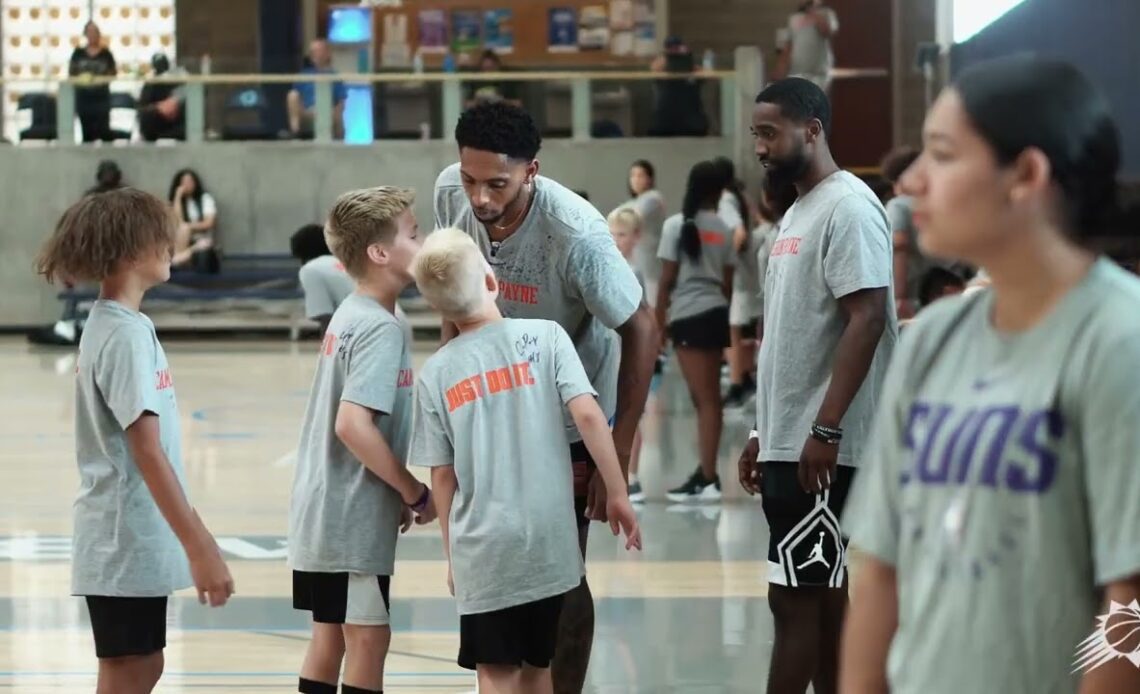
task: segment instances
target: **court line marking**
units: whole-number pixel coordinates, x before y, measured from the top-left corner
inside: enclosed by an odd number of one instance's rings
[[[293,671],[265,672],[219,672],[201,671],[189,672],[181,671],[175,672],[165,671],[162,677],[184,677],[203,678],[212,677],[216,678],[229,677],[251,678],[256,677],[296,677],[297,673]],[[97,677],[97,671],[72,671],[62,672],[40,671],[9,671],[0,673],[0,677]],[[438,677],[474,677],[475,673],[469,671],[455,672],[385,672],[385,677],[423,677],[427,678]]]
[[[289,633],[258,631],[249,631],[250,634],[277,638],[295,641],[308,642],[311,636],[303,633]],[[389,655],[396,655],[456,665],[454,658],[447,658],[389,649]]]

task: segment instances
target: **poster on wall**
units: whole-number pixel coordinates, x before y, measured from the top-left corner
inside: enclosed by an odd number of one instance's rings
[[[633,0],[611,0],[610,7],[610,26],[613,31],[631,31],[634,27],[634,5]]]
[[[408,67],[411,63],[411,51],[408,33],[408,15],[401,12],[391,12],[383,15],[382,20],[383,31],[381,49],[381,65],[385,67]]]
[[[658,44],[656,32],[656,17],[651,0],[634,0],[634,8],[633,51],[636,56],[647,57],[656,55],[658,51]]]
[[[486,49],[492,50],[499,54],[508,54],[513,52],[513,36],[512,23],[513,11],[508,9],[487,10],[484,14],[484,24],[483,43]]]
[[[579,31],[578,40],[581,50],[602,50],[608,47],[610,38],[609,21],[606,5],[588,5],[581,8],[579,19]]]
[[[576,11],[571,7],[558,7],[549,9],[548,18],[548,51],[552,53],[577,52],[579,48],[578,43],[578,27]]]
[[[481,46],[481,19],[480,12],[476,10],[454,10],[452,14],[452,51],[456,53],[466,53],[478,50]]]
[[[445,11],[437,9],[430,10],[420,10],[418,14],[418,32],[420,52],[424,54],[445,54],[448,49],[448,35]]]

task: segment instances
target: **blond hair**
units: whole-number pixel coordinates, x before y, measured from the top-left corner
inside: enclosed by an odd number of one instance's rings
[[[336,200],[330,212],[324,230],[325,240],[331,251],[353,277],[360,278],[366,273],[368,264],[367,249],[377,243],[391,243],[397,232],[397,219],[402,213],[411,208],[415,200],[415,193],[412,189],[388,186],[370,188],[351,191],[343,194]]]
[[[152,253],[173,252],[176,222],[173,212],[169,205],[155,196],[133,188],[122,188],[88,195],[67,209],[58,221],[53,233],[43,246],[35,262],[36,272],[51,282],[58,280],[84,282],[100,282],[115,273],[122,262],[132,262]]]
[[[641,216],[635,209],[627,207],[624,207],[613,210],[607,217],[607,221],[610,226],[623,226],[628,228],[635,233],[640,233],[642,222]]]
[[[469,235],[457,228],[443,228],[435,231],[427,237],[413,264],[412,272],[419,290],[426,300],[448,320],[457,320],[468,318],[479,310],[484,300],[486,264],[480,251]]]

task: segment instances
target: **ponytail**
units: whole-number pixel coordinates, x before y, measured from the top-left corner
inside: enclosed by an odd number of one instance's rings
[[[680,234],[679,246],[681,251],[693,261],[699,261],[702,251],[700,233],[696,221],[696,216],[701,210],[714,208],[721,192],[722,187],[717,165],[710,161],[702,161],[693,166],[690,171],[682,206],[683,221]]]

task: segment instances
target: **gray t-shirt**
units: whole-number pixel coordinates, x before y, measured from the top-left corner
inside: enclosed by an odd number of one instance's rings
[[[458,484],[450,514],[450,553],[459,614],[474,614],[504,609],[565,593],[579,584],[584,571],[573,512],[573,490],[569,443],[563,423],[564,405],[580,395],[596,395],[567,334],[557,323],[543,320],[507,319],[456,337],[427,360],[417,383],[417,411],[411,457],[415,464],[430,467],[453,465]]]
[[[397,534],[404,503],[399,494],[356,459],[335,434],[335,422],[341,402],[351,402],[376,412],[375,423],[400,464],[406,464],[413,412],[413,376],[411,351],[402,322],[371,298],[352,293],[334,312],[321,347],[318,365],[305,414],[297,456],[290,511],[289,562],[294,570],[317,572],[352,572],[377,575],[392,575]]]
[[[1019,334],[1001,333],[992,328],[993,293],[989,290],[932,304],[909,328],[888,376],[872,441],[843,522],[856,546],[896,568],[899,624],[888,655],[890,691],[900,694],[956,694],[963,692],[1070,694],[1077,690],[1080,673],[1071,673],[1078,644],[1092,634],[1101,606],[1096,587],[1140,573],[1140,470],[1135,463],[1140,439],[1140,316],[1140,281],[1106,260],[1099,260],[1087,277],[1036,326]]]
[[[633,261],[636,268],[640,270],[646,279],[654,283],[660,278],[660,262],[657,256],[657,249],[661,238],[662,226],[666,217],[666,204],[663,195],[655,189],[651,189],[624,203],[619,208],[630,208],[636,211],[641,219],[641,240],[635,248]]]
[[[679,214],[669,217],[664,224],[658,254],[661,259],[678,263],[678,273],[676,283],[672,291],[667,317],[669,323],[700,314],[729,304],[724,292],[724,267],[736,265],[736,255],[732,248],[731,230],[716,213],[703,209],[695,217],[701,240],[701,255],[695,262],[680,247],[681,231],[683,224],[683,216]]]
[[[304,296],[306,317],[312,319],[322,316],[330,316],[345,298],[354,292],[355,284],[342,265],[333,255],[326,255],[310,260],[300,268],[299,277]]]
[[[787,49],[787,45],[790,41],[789,76],[803,77],[819,83],[826,84],[834,65],[834,58],[830,38],[822,35],[809,13],[797,12],[790,17],[787,27],[776,40],[781,48]],[[838,31],[839,25],[838,17],[834,10],[825,7],[818,10],[826,15],[833,33]]]
[[[493,245],[483,224],[473,214],[460,177],[459,163],[446,168],[437,179],[434,198],[436,228],[456,226],[471,235],[492,267],[501,286],[497,304],[505,317],[555,320],[570,335],[607,417],[614,416],[621,341],[614,330],[624,324],[640,307],[643,291],[630,267],[616,247],[605,219],[594,206],[552,179],[536,176],[534,199],[524,224],[502,243]],[[568,422],[572,440],[581,439],[572,424]]]
[[[181,455],[180,421],[170,368],[150,319],[114,301],[100,300],[93,305],[80,341],[76,378],[75,440],[81,488],[74,505],[71,593],[78,595],[133,597],[160,597],[193,585],[184,549],[160,512],[130,452],[125,430],[147,412],[158,417],[160,445],[184,490],[185,484]]]
[[[892,267],[892,242],[883,206],[865,183],[851,173],[840,171],[831,175],[798,200],[783,217],[769,257],[765,286],[764,335],[758,360],[757,423],[763,461],[798,461],[830,382],[838,342],[846,326],[846,318],[838,299],[864,289],[889,288],[885,299],[888,322],[868,373],[840,424],[844,432],[837,463],[852,466],[860,463],[880,396],[881,385],[897,339],[898,327],[891,287]]]

